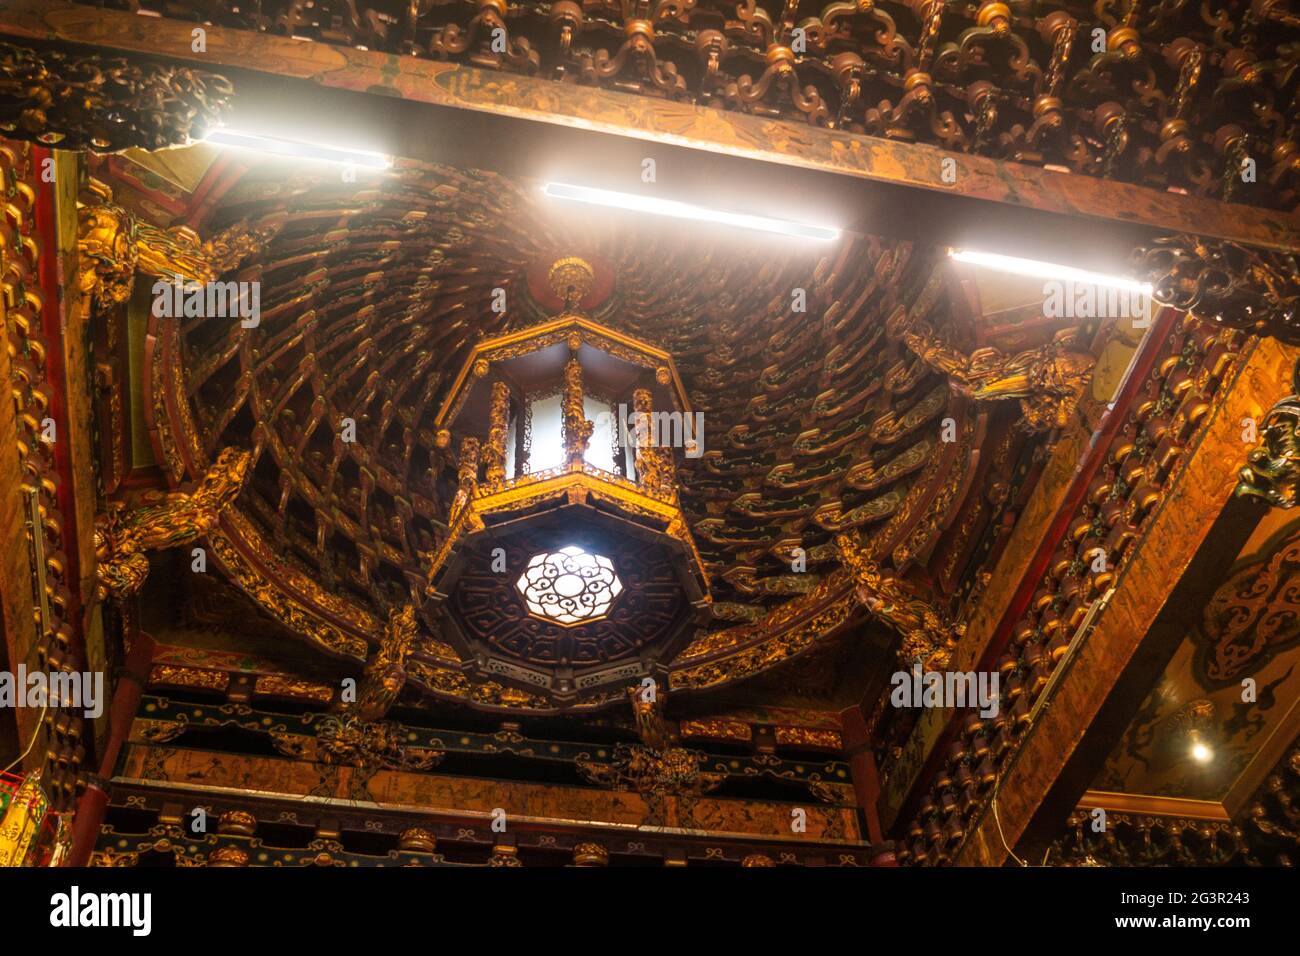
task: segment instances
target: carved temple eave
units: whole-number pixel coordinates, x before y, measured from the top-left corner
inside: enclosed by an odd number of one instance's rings
[[[137,593],[143,586],[149,570],[146,552],[185,545],[207,535],[216,529],[223,510],[230,506],[241,490],[251,461],[250,452],[228,448],[221,453],[192,492],[173,492],[160,503],[129,510],[120,504],[98,519],[95,528],[96,572],[98,593],[101,598],[112,596],[116,601]]]
[[[238,265],[241,261],[262,251],[280,229],[275,222],[252,228],[240,222],[204,241],[191,229],[181,225],[162,230],[111,201],[111,192],[102,184],[91,182],[92,192],[96,200],[79,207],[78,246],[81,258],[78,280],[81,292],[89,298],[98,313],[126,302],[130,298],[137,273],[174,282],[209,283]]]
[[[1010,355],[989,346],[966,356],[926,328],[912,328],[903,333],[904,342],[930,367],[946,374],[954,389],[978,401],[1019,400],[1024,426],[1030,431],[1045,432],[1064,427],[1069,421],[1091,379],[1095,355],[1069,347],[1074,335],[1073,330],[1042,346]]]
[[[560,77],[593,93],[615,88],[678,113],[707,107],[734,118],[777,119],[794,127],[827,128],[914,141],[968,155],[993,154],[1024,165],[1065,167],[1077,178],[1121,178],[1268,206],[1295,195],[1296,146],[1268,120],[1294,57],[1286,42],[1295,25],[1284,4],[1264,4],[1259,12],[1220,19],[1130,16],[1121,24],[1082,3],[1038,17],[1013,15],[1005,4],[991,0],[959,9],[922,0],[908,0],[904,20],[871,5],[828,9],[799,21],[809,42],[790,45],[798,11],[792,8],[741,16],[747,28],[722,30],[703,8],[656,15],[629,8],[606,19],[565,6],[546,19],[492,1],[456,11],[438,7],[408,11],[400,29],[369,0],[360,0],[352,18],[329,20],[271,2],[260,17],[293,17],[294,31],[341,58],[360,52],[415,61],[444,61],[510,74],[514,87],[542,76]],[[145,0],[141,6],[159,18],[207,22],[210,32],[250,32],[255,23],[235,5]],[[1259,116],[1237,115],[1228,123],[1212,105],[1246,91],[1260,100]],[[1116,92],[1132,83],[1147,93],[1138,109]],[[1106,31],[1106,51],[1095,51],[1091,38],[1098,27]],[[1238,176],[1244,159],[1257,163],[1258,175]],[[78,22],[75,6],[65,16],[69,24]],[[697,39],[683,45],[682,28]],[[209,51],[222,45],[212,36]]]

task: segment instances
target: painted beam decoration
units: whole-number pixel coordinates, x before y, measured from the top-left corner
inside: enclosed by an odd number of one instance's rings
[[[1300,191],[1300,146],[1287,131],[1288,78],[1297,66],[1295,19],[1284,2],[1220,4],[1212,17],[1190,3],[1100,8],[1076,1],[1048,10],[992,0],[958,6],[935,0],[873,0],[829,4],[811,16],[799,4],[633,1],[598,12],[587,4],[485,1],[461,5],[409,5],[401,10],[361,0],[340,18],[328,7],[273,0],[252,6],[227,0],[141,0],[140,9],[162,16],[409,57],[470,65],[512,76],[540,78],[913,143],[1226,200],[1294,211]]]
[[[472,56],[465,63],[408,55],[394,56],[347,44],[333,28],[322,30],[320,43],[304,43],[281,31],[311,30],[311,20],[300,6],[261,33],[244,13],[231,26],[195,26],[190,22],[74,5],[64,0],[12,0],[0,13],[0,31],[21,43],[40,41],[98,45],[124,55],[159,57],[207,69],[237,70],[281,81],[302,80],[321,91],[382,92],[408,103],[451,107],[508,119],[525,119],[570,130],[586,130],[757,161],[932,192],[941,197],[976,199],[1071,218],[1075,232],[1095,219],[1167,235],[1194,233],[1270,249],[1293,249],[1300,234],[1292,204],[1280,209],[1242,204],[1243,189],[1226,202],[1180,187],[1137,185],[1130,178],[1082,176],[1053,163],[1035,169],[1020,157],[938,146],[910,135],[870,135],[752,112],[737,112],[711,100],[707,105],[656,96],[630,95],[626,84],[615,82],[608,89],[549,76],[505,74],[490,67],[497,59]],[[967,203],[945,204],[933,208],[935,217],[969,224]],[[916,199],[896,196],[891,207],[903,216]],[[1138,98],[1133,105],[1148,111],[1165,100]],[[1260,183],[1257,160],[1242,167]],[[947,222],[925,222],[925,228],[943,233]],[[1237,20],[1225,14],[1219,30],[1231,30]],[[1189,29],[1204,30],[1188,8]],[[1092,229],[1094,240],[1105,241],[1108,233]],[[887,220],[873,223],[877,231],[891,227]],[[1295,170],[1283,163],[1283,181]],[[1283,142],[1279,156],[1295,153]],[[436,17],[444,7],[433,7],[427,15]],[[203,37],[199,53],[195,30]],[[402,140],[401,129],[388,134]]]

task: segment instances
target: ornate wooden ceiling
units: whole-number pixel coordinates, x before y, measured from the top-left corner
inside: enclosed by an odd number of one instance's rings
[[[761,671],[809,647],[853,615],[850,580],[840,569],[835,534],[864,534],[874,557],[901,568],[929,552],[963,494],[972,464],[973,406],[905,345],[903,326],[919,321],[964,338],[936,253],[858,236],[817,248],[665,226],[640,227],[555,206],[533,185],[472,171],[404,162],[392,171],[347,184],[336,173],[302,172],[288,180],[274,163],[232,175],[200,229],[272,237],[226,279],[261,282],[261,317],[255,329],[223,317],[151,323],[147,398],[165,470],[173,482],[200,476],[223,447],[251,449],[248,485],[213,539],[217,559],[277,620],[330,654],[363,659],[389,610],[419,594],[431,555],[442,543],[455,484],[454,441],[439,445],[433,418],[476,341],[539,322],[546,312],[529,291],[528,274],[561,252],[586,255],[612,277],[613,290],[599,321],[663,348],[675,358],[694,408],[705,416],[705,454],[679,468],[679,484],[691,531],[712,578],[713,619],[679,657],[677,687],[709,687]],[[430,618],[413,680],[436,692],[467,695],[459,661]],[[522,690],[475,699],[488,706],[544,706]],[[355,423],[355,442],[341,437],[348,419]],[[939,437],[943,419],[951,419],[950,442]]]
[[[18,0],[0,18],[0,133],[94,149],[174,143],[256,100],[382,115],[397,167],[373,175],[184,150],[105,159],[6,141],[14,241],[0,251],[20,304],[10,358],[20,404],[19,457],[0,455],[5,475],[36,462],[30,560],[0,588],[6,621],[31,618],[36,595],[49,594],[36,643],[6,639],[5,653],[63,668],[106,661],[150,684],[120,681],[113,714],[142,710],[102,748],[80,716],[54,714],[46,759],[57,804],[92,794],[77,764],[128,777],[119,808],[151,817],[103,853],[196,852],[167,796],[201,787],[225,794],[209,862],[251,861],[241,841],[304,795],[332,809],[365,800],[380,810],[388,860],[433,853],[437,840],[491,843],[491,866],[557,849],[556,839],[403,827],[406,808],[454,806],[472,818],[505,798],[576,830],[628,825],[665,845],[564,843],[573,861],[684,856],[661,838],[725,836],[780,841],[782,861],[859,863],[863,838],[898,837],[897,860],[917,864],[1042,859],[1285,862],[1295,840],[1295,521],[1263,507],[1295,505],[1295,396],[1276,401],[1296,361],[1295,330],[1296,19],[1286,0],[1120,7],[932,0],[831,5],[587,3],[125,0],[130,14]],[[562,520],[491,524],[444,566],[467,485],[501,486],[510,381],[488,381],[468,419],[456,419],[456,379],[491,338],[533,328],[557,307],[537,281],[551,261],[576,254],[597,265],[591,319],[661,348],[681,372],[654,378],[704,415],[706,455],[676,463],[675,542],[699,547],[711,593],[700,598],[673,557],[568,520],[583,494],[559,495]],[[538,157],[605,136],[620,148],[580,150],[589,170],[642,151],[701,161],[674,189],[727,206],[746,188],[769,204],[827,209],[815,182],[843,173],[845,239],[815,248],[550,205],[534,180],[546,167],[498,161],[488,151]],[[1005,286],[986,298],[925,243],[1007,237],[1026,247],[1122,250],[1168,308],[1138,325],[1054,317],[1034,290],[1025,308]],[[565,631],[522,607],[518,571],[572,535],[618,568],[620,595]],[[1003,677],[999,708],[894,706],[881,684],[907,664]],[[259,315],[149,316],[148,283],[172,275],[258,284]],[[583,473],[581,342],[556,342],[543,378],[562,370],[566,468]],[[580,660],[608,670],[608,688],[552,695],[518,673]],[[315,862],[376,862],[375,845],[334,843],[339,821],[318,817]],[[861,212],[889,190],[923,228],[889,230]],[[1100,841],[1086,834],[1079,794],[1131,819]],[[635,666],[663,677],[673,705],[637,697]],[[783,801],[813,799],[811,856]],[[429,147],[471,129],[482,152]],[[428,600],[439,567],[454,568],[443,603]],[[493,455],[464,454],[486,426]],[[487,572],[499,543],[510,573]],[[189,46],[200,20],[213,47]]]

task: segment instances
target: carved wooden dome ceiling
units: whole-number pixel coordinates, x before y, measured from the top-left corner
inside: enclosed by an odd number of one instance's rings
[[[261,280],[260,325],[245,330],[236,319],[152,320],[147,387],[158,444],[172,482],[196,476],[227,445],[254,451],[248,484],[211,543],[227,574],[291,631],[330,654],[364,660],[391,609],[418,596],[431,552],[441,543],[455,483],[454,441],[439,448],[432,419],[475,341],[540,322],[553,304],[539,301],[535,276],[558,255],[579,254],[596,264],[597,282],[587,303],[598,321],[669,351],[705,426],[705,455],[679,467],[682,503],[712,583],[713,618],[671,664],[673,687],[702,689],[761,671],[804,650],[853,615],[848,574],[840,569],[835,533],[859,528],[875,556],[900,566],[932,545],[960,488],[973,426],[967,403],[905,347],[898,334],[907,310],[937,327],[951,322],[949,294],[934,251],[862,236],[806,245],[575,211],[546,199],[537,187],[485,173],[404,162],[393,170],[344,184],[335,170],[286,178],[250,170],[222,195],[200,229],[206,235],[240,222],[272,238],[227,279]],[[437,611],[426,609],[410,681],[428,690],[492,707],[547,708],[527,690],[469,677],[442,635]],[[939,419],[952,417],[957,441],[939,442]],[[790,573],[796,547],[805,549],[806,573]],[[355,421],[355,443],[341,440],[344,419]],[[505,312],[493,312],[494,290],[504,290]]]
[[[998,0],[0,0],[0,303],[11,404],[0,449],[0,555],[0,866],[223,867],[841,866],[1287,866],[1300,847],[1300,8],[1291,0],[1012,3]]]

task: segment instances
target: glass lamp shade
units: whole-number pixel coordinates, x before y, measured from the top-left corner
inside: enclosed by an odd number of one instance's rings
[[[528,471],[534,473],[564,466],[565,460],[562,395],[558,394],[530,400],[531,414]],[[611,473],[615,473],[614,444],[617,437],[615,413],[608,403],[587,394],[584,398],[584,415],[595,425],[583,460],[588,464]],[[513,474],[513,452],[508,461],[509,474]],[[512,422],[512,438],[515,432]]]
[[[602,555],[590,554],[576,546],[569,546],[554,552],[545,552],[532,557],[525,571],[516,582],[517,589],[523,597],[531,615],[569,625],[605,616],[623,588],[611,561]]]

